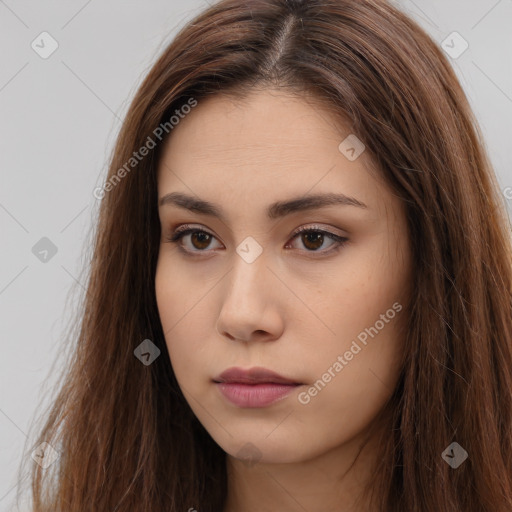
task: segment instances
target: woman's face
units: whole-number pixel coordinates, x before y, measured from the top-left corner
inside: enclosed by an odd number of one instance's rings
[[[164,148],[158,171],[159,214],[162,228],[156,276],[156,299],[172,366],[186,401],[214,440],[232,457],[263,462],[296,462],[320,455],[348,443],[369,426],[396,386],[403,340],[399,339],[398,328],[405,310],[411,266],[405,214],[401,204],[385,185],[367,171],[368,155],[355,144],[349,130],[338,127],[325,109],[279,91],[254,91],[241,103],[219,96],[203,100],[174,128]],[[233,367],[244,369],[264,367],[299,385],[278,385],[272,377],[258,384],[214,382],[222,372]],[[193,229],[175,242],[168,241],[177,229]],[[339,199],[319,204],[330,195]],[[307,228],[310,232],[296,234],[299,228]]]

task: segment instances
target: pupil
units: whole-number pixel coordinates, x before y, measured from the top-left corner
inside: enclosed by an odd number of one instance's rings
[[[203,232],[201,233],[194,233],[192,237],[193,242],[195,238],[196,239],[199,239],[199,247],[195,247],[202,249],[206,248],[209,244],[209,239],[210,235],[207,233]]]
[[[309,249],[317,249],[322,246],[323,238],[323,234],[321,233],[307,233],[304,235],[307,241],[304,245]],[[313,246],[311,247],[310,245],[312,241]],[[321,242],[318,244],[314,242],[316,242]]]

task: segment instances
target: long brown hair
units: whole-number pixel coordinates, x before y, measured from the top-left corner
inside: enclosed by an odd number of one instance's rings
[[[333,115],[350,123],[351,131],[363,141],[379,173],[406,205],[414,268],[403,367],[398,384],[388,405],[390,424],[371,486],[379,511],[422,512],[510,512],[512,506],[512,252],[508,219],[478,125],[446,55],[417,24],[385,0],[222,0],[201,13],[179,32],[151,69],[132,101],[114,150],[97,222],[86,294],[78,321],[63,382],[31,449],[46,441],[61,454],[47,470],[32,462],[30,478],[34,512],[134,511],[222,511],[227,487],[225,455],[195,417],[181,393],[172,370],[156,306],[154,280],[160,237],[156,174],[163,140],[173,132],[169,122],[162,134],[155,130],[185,105],[219,93],[242,97],[256,85],[285,88],[295,94],[310,93],[328,106]],[[133,350],[149,338],[162,353],[151,365],[141,364]],[[454,441],[468,453],[468,459],[454,470],[441,454]],[[135,164],[125,165],[150,138],[156,146]]]

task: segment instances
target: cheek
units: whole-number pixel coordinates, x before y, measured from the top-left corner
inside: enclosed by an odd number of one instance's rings
[[[185,382],[194,378],[194,372],[188,370],[197,366],[199,359],[205,349],[204,342],[204,321],[208,318],[207,301],[201,299],[205,292],[203,289],[193,294],[190,290],[190,283],[170,266],[158,261],[155,278],[155,292],[158,311],[172,367],[178,380]],[[203,323],[197,320],[203,318]]]
[[[350,416],[356,422],[363,423],[375,415],[395,388],[402,360],[403,334],[400,329],[404,318],[408,273],[404,261],[386,253],[387,239],[376,240],[364,250],[360,251],[334,279],[330,280],[328,288],[324,290],[324,314],[323,318],[334,333],[322,342],[322,351],[310,354],[312,382],[318,382],[318,394],[321,398],[311,398],[312,409],[318,407],[317,413],[322,415],[322,406],[339,413],[339,421],[351,423]]]
[[[186,359],[187,353],[183,348],[184,340],[180,335],[183,322],[186,318],[184,308],[184,302],[182,294],[178,293],[179,285],[176,281],[176,273],[170,271],[167,265],[158,262],[155,278],[155,292],[158,311],[167,347],[173,368],[175,373],[179,373],[180,368],[187,363]]]
[[[375,326],[377,321],[377,331],[387,332],[394,328],[401,314],[398,309],[403,310],[405,305],[406,277],[399,268],[375,256],[379,252],[371,250],[366,253],[361,254],[347,265],[347,270],[342,270],[323,287],[321,295],[321,301],[315,305],[315,311],[321,311],[320,316],[330,328],[332,334],[330,338],[338,350],[349,349],[351,341],[359,336],[362,341],[369,336],[367,330]],[[396,302],[397,306],[393,307]]]
[[[318,450],[323,442],[335,444],[347,441],[369,425],[381,410],[395,389],[399,374],[401,358],[401,341],[394,321],[400,313],[380,330],[369,329],[375,325],[375,315],[370,313],[379,309],[372,306],[371,312],[363,314],[356,320],[349,318],[343,323],[350,324],[354,336],[343,335],[314,355],[308,355],[312,365],[310,386],[304,389],[297,415],[300,415],[304,435],[312,439],[318,437],[318,420],[322,418],[322,436],[324,441],[318,440]],[[365,344],[356,337],[360,332],[364,334]],[[367,323],[370,334],[363,329]],[[341,331],[342,320],[338,325]]]
[[[195,305],[199,302],[201,290],[194,286],[188,279],[181,270],[169,256],[164,249],[162,249],[157,264],[155,276],[155,291],[157,306],[163,329],[166,336],[175,333],[193,312]]]
[[[175,287],[170,284],[174,282],[174,275],[171,274],[164,264],[161,263],[161,259],[159,259],[157,265],[155,277],[155,294],[159,316],[164,334],[166,334],[172,327],[175,322],[174,318],[176,309],[176,294]]]

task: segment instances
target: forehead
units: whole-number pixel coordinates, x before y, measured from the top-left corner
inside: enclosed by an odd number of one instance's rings
[[[323,105],[311,99],[273,90],[254,91],[242,99],[219,95],[199,101],[197,106],[176,125],[165,143],[158,169],[158,181],[159,197],[176,190],[188,192],[214,201],[220,193],[223,201],[229,196],[246,197],[246,205],[255,204],[255,198],[265,199],[264,204],[308,193],[336,192],[355,197],[367,204],[375,204],[384,194],[383,185],[368,170],[369,160],[364,152],[354,161],[349,160],[339,149],[340,143],[350,135],[350,130]]]
[[[270,156],[293,161],[310,157],[322,152],[332,152],[333,146],[337,146],[343,133],[339,126],[334,126],[334,119],[325,108],[310,98],[300,97],[274,90],[260,90],[250,93],[243,99],[220,95],[200,100],[197,107],[174,128],[166,144],[166,149],[170,151],[188,152],[189,157],[195,159],[216,159],[228,161],[233,158],[239,166],[248,163],[248,157],[266,159]]]

